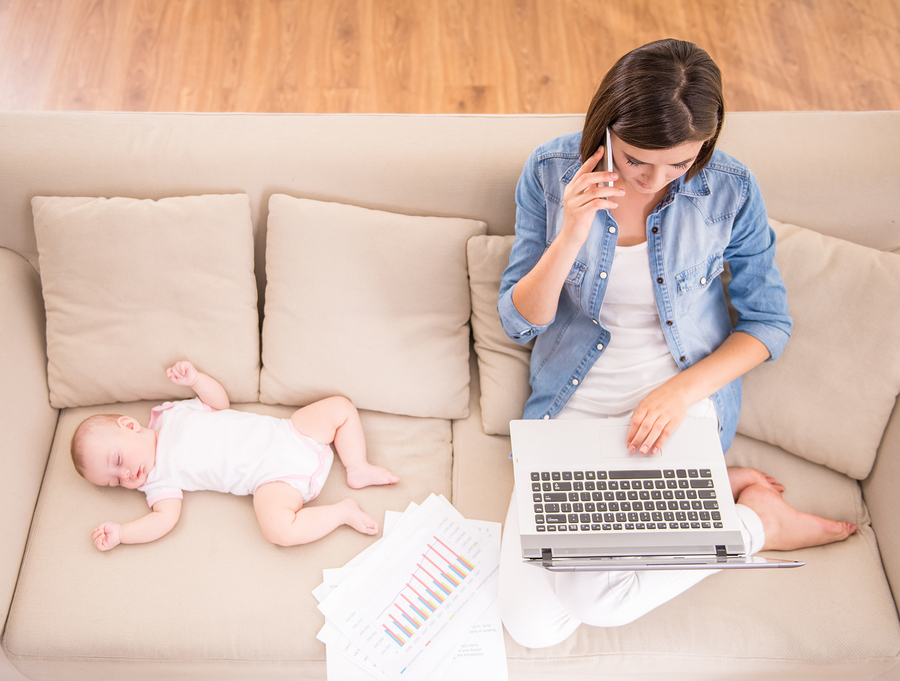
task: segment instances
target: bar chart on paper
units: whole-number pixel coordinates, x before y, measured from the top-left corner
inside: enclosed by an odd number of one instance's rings
[[[486,550],[478,533],[442,496],[428,499],[359,566],[319,607],[328,619],[355,645],[392,678],[425,679],[446,656],[451,655],[472,625],[495,600],[499,556]]]
[[[379,618],[383,630],[398,646],[403,646],[438,610],[475,568],[471,562],[455,551],[441,538],[434,535],[404,586]]]

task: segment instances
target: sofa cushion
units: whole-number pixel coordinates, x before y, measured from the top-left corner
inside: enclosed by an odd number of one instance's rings
[[[790,311],[796,324],[783,355],[777,361],[765,363],[747,374],[744,381],[744,402],[737,431],[859,479],[867,477],[900,389],[900,356],[896,351],[900,328],[900,257],[773,220],[778,242],[776,259],[786,284]]]
[[[510,339],[502,329],[497,306],[501,275],[507,266],[514,236],[476,236],[467,242],[467,253],[472,310],[472,326],[481,384],[481,414],[485,433],[493,435],[509,435],[509,420],[521,419],[526,400],[530,394],[530,358],[533,340],[523,346]]]
[[[349,397],[359,408],[421,417],[462,418],[468,410],[469,301],[465,246],[468,237],[486,232],[486,223],[467,219],[406,216],[346,205],[275,195],[270,198],[267,231],[267,282],[263,337],[263,368],[261,376],[261,400],[266,403],[302,405],[335,393]]]
[[[86,406],[113,402],[188,397],[190,389],[176,386],[166,378],[165,368],[180,359],[191,359],[202,370],[220,379],[234,401],[256,401],[259,381],[259,323],[249,200],[245,194],[167,198],[156,201],[119,198],[34,197],[32,205],[47,320],[48,380],[53,407]]]
[[[186,492],[180,521],[170,534],[150,544],[121,546],[102,554],[91,543],[91,530],[105,520],[125,521],[139,517],[149,511],[140,491],[95,487],[76,474],[68,453],[68,442],[81,419],[99,412],[125,413],[146,424],[153,402],[63,410],[35,515],[27,551],[5,634],[4,647],[17,664],[36,678],[67,678],[71,661],[137,660],[152,673],[152,661],[265,661],[283,665],[282,674],[296,678],[304,660],[324,661],[324,646],[314,638],[324,621],[310,592],[322,581],[322,569],[341,566],[375,541],[345,526],[311,544],[284,549],[268,543],[259,531],[251,498],[211,492]],[[337,456],[322,493],[309,506],[329,504],[350,496],[382,526],[385,509],[404,510],[410,501],[422,502],[431,492],[450,496],[451,422],[361,411],[370,460],[399,474],[398,484],[353,490],[346,485],[345,472]],[[253,404],[236,408],[288,418],[293,408]]]
[[[807,566],[783,570],[722,571],[630,624],[610,629],[581,625],[569,640],[544,650],[526,650],[507,637],[510,670],[549,670],[553,663],[572,662],[579,671],[627,676],[640,673],[659,678],[696,678],[697,660],[703,660],[704,678],[782,678],[778,675],[759,674],[779,661],[800,661],[820,665],[853,662],[882,670],[900,650],[900,626],[858,483],[842,474],[790,454],[774,446],[738,435],[727,455],[728,464],[751,465],[767,472],[786,485],[785,499],[798,510],[848,520],[859,525],[858,533],[841,543],[789,552],[762,552],[766,556],[807,560]],[[851,678],[842,674],[829,675],[820,670],[802,678]],[[873,668],[864,666],[851,677],[862,679],[865,669],[874,677]]]

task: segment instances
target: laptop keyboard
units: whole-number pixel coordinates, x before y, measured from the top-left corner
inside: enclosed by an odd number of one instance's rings
[[[583,532],[721,529],[723,526],[711,473],[709,469],[666,469],[662,470],[570,471],[542,471],[530,473],[536,528],[538,532]]]

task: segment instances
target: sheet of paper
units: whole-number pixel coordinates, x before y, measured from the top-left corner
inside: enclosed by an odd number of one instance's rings
[[[418,508],[404,514],[400,524],[403,529],[383,538],[368,556],[319,606],[325,617],[389,678],[417,681],[432,677],[443,659],[451,657],[472,626],[496,599],[499,551],[443,498],[432,495]],[[325,641],[332,646],[338,641]]]
[[[508,673],[503,632],[495,602],[471,628],[449,660],[442,663],[432,676],[434,680],[463,678],[467,681],[508,681]],[[337,642],[326,646],[326,664],[327,678],[343,681],[383,681],[388,678],[345,637],[341,637]]]
[[[323,582],[311,592],[320,604],[340,583],[344,576],[348,575],[370,555],[375,547],[383,540],[379,539],[355,557],[341,568],[327,568],[323,570],[324,576]],[[412,501],[404,512],[386,510],[382,531],[384,537],[401,521],[404,515],[419,506]]]
[[[442,679],[465,678],[469,681],[506,681],[508,676],[504,637],[496,599],[480,618],[475,622],[454,652],[440,664],[434,675],[435,681]],[[370,681],[387,679],[368,658],[330,623],[327,622],[316,638],[326,643],[326,667],[328,678],[344,681]],[[501,523],[474,521],[468,521],[487,544],[490,550],[500,554]],[[326,569],[324,583],[317,590],[332,592],[351,571],[346,567],[358,563],[355,559],[344,568]],[[384,523],[384,535],[389,534],[403,514],[388,510]]]

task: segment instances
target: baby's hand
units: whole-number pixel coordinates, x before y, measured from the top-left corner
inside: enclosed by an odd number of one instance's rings
[[[165,371],[170,380],[178,385],[187,386],[192,386],[197,380],[198,372],[190,361],[180,361]]]
[[[112,522],[107,522],[102,524],[93,531],[93,541],[97,549],[101,551],[107,551],[115,547],[120,544],[120,524]]]

